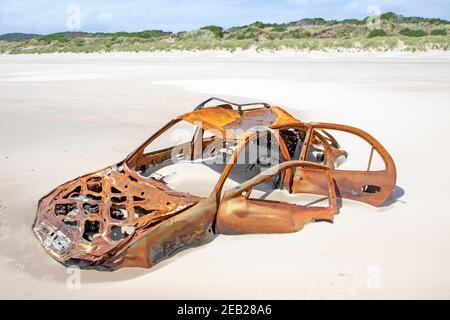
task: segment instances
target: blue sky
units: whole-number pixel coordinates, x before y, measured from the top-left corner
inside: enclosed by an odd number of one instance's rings
[[[287,22],[308,17],[323,17],[328,19],[361,18],[372,14],[367,9],[374,5],[378,6],[382,12],[392,11],[407,16],[419,16],[444,18],[450,20],[450,0],[287,0],[215,0],[84,0],[0,0],[0,34],[11,32],[21,32],[45,34],[68,30],[67,23],[69,15],[67,11],[72,4],[80,8],[80,30],[92,32],[137,31],[148,29],[161,29],[171,31],[192,30],[205,25],[214,24],[228,27],[250,23],[258,20],[266,22]]]

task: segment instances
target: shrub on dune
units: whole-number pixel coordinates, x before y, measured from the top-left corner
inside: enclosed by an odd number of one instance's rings
[[[210,31],[218,38],[222,38],[223,36],[223,28],[219,26],[211,25],[209,26],[207,26],[200,28],[204,30],[208,30]]]
[[[387,36],[387,34],[385,30],[381,29],[375,29],[370,31],[367,37],[370,38],[378,37],[383,36]]]
[[[419,37],[426,36],[427,34],[424,30],[420,29],[414,30],[409,28],[405,28],[399,31],[401,32],[398,32],[402,35],[412,37]]]
[[[437,35],[445,36],[447,35],[447,31],[444,29],[433,29],[430,34],[433,36],[439,36]]]

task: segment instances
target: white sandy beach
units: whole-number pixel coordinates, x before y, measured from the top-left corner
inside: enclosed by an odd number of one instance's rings
[[[447,140],[450,136],[450,53],[436,52],[416,54],[398,53],[344,53],[246,52],[230,53],[217,51],[188,53],[147,53],[67,54],[0,56],[0,298],[139,299],[260,299],[301,298],[450,299],[450,212],[445,201],[450,193],[450,173],[445,166],[450,154]],[[279,235],[221,236],[208,245],[185,251],[151,269],[122,269],[115,272],[81,271],[81,288],[67,287],[68,271],[44,252],[31,230],[38,199],[58,185],[80,175],[122,160],[151,134],[174,117],[188,111],[211,95],[241,101],[261,100],[281,106],[301,120],[343,123],[361,128],[375,136],[389,151],[396,162],[398,174],[396,198],[390,205],[379,208],[345,200],[334,224],[323,223],[309,224],[299,233]]]

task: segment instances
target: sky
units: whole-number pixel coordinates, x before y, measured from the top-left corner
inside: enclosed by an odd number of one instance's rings
[[[251,23],[255,21],[271,22],[286,22],[315,17],[322,17],[328,19],[361,18],[379,13],[391,11],[406,16],[417,16],[450,19],[450,0],[288,0],[146,0],[5,0],[0,0],[0,34],[15,32],[46,34],[63,31],[109,32],[126,31],[140,31],[150,29],[161,29],[167,31],[190,31],[206,25],[219,25],[225,28]]]

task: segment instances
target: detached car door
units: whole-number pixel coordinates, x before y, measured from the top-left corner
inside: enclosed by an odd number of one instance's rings
[[[333,217],[338,211],[334,183],[329,168],[318,164],[302,161],[287,161],[268,169],[251,179],[225,192],[219,207],[216,220],[215,229],[216,233],[221,234],[277,233],[285,233],[294,232],[302,229],[305,224],[316,221],[333,221]],[[318,175],[322,176],[327,185],[327,196],[318,202],[326,202],[327,206],[314,206],[314,201],[308,204],[302,205],[293,201],[295,197],[286,190],[277,189],[278,192],[286,193],[287,197],[283,197],[280,201],[265,199],[265,196],[259,197],[253,197],[252,193],[257,186],[270,180],[280,173],[284,174],[286,170],[292,170],[298,168],[307,168],[312,171],[316,171]]]

